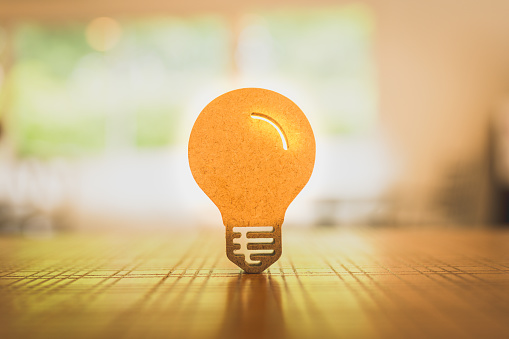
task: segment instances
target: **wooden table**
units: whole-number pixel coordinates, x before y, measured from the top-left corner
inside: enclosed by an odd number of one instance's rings
[[[115,235],[111,234],[61,235],[48,240],[0,237],[0,338],[266,338],[509,338],[509,230],[450,230],[346,229],[336,228],[305,230],[283,229],[283,257],[263,275],[244,275],[225,258],[223,230],[174,231],[165,233]]]

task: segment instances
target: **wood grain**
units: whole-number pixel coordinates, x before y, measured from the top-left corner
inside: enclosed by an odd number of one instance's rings
[[[451,230],[337,229],[306,231],[286,227],[283,256],[263,274],[244,274],[224,256],[224,235],[222,231],[178,231],[156,234],[114,235],[67,235],[44,241],[0,236],[0,338],[139,338],[459,338],[508,338],[509,332],[509,231],[493,230]]]

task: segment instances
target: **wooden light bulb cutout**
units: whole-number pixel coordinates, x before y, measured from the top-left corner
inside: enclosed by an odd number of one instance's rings
[[[289,205],[307,183],[313,171],[316,147],[312,129],[306,117],[296,104],[281,94],[269,90],[256,88],[244,88],[225,93],[208,104],[199,115],[191,131],[188,148],[189,165],[194,178],[199,186],[220,210],[226,230],[226,256],[234,263],[248,273],[260,273],[278,260],[282,252],[281,229],[286,211]]]

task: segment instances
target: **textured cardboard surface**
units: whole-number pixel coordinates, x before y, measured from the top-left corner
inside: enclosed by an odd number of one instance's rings
[[[192,129],[188,147],[190,167],[194,178],[200,187],[220,210],[224,224],[228,228],[250,226],[272,226],[276,229],[274,233],[279,234],[287,207],[308,182],[314,166],[315,156],[315,141],[312,129],[305,115],[296,104],[282,95],[269,90],[256,88],[244,88],[225,93],[208,104],[199,115]],[[270,119],[282,132],[288,147],[284,149],[281,135],[273,125],[265,121],[253,118],[252,114]],[[276,251],[277,258],[281,255],[280,251]],[[227,247],[229,237],[227,233]]]

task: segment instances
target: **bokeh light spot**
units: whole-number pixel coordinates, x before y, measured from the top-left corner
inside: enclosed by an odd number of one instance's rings
[[[121,38],[122,34],[122,29],[119,23],[115,20],[111,18],[107,17],[100,17],[95,19],[90,22],[86,29],[86,37],[87,41],[91,47],[98,51],[104,52],[110,50],[117,45]]]

